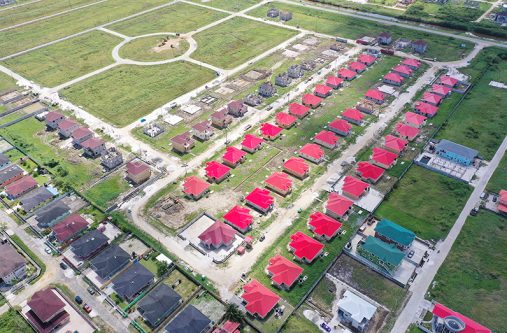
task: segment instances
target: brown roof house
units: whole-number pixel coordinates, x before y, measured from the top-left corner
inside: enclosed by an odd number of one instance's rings
[[[61,137],[65,139],[69,138],[75,130],[79,128],[80,126],[78,123],[72,120],[68,119],[64,119],[64,120],[59,123],[58,122],[57,128],[58,126],[58,132]]]
[[[232,117],[228,114],[226,109],[222,109],[212,114],[211,117],[212,125],[213,125],[218,128],[226,128],[232,121]]]
[[[4,243],[0,243],[0,281],[6,284],[11,285],[15,284],[18,281],[23,279],[26,275],[26,264],[25,260],[8,241]]]
[[[126,167],[127,169],[127,179],[138,185],[146,181],[150,178],[151,174],[151,169],[149,165],[140,160],[136,160],[128,163]]]
[[[31,326],[39,333],[47,333],[56,331],[56,329],[63,326],[70,321],[70,315],[65,310],[65,304],[52,288],[47,288],[34,293],[27,304],[30,310],[24,314]]]
[[[45,119],[47,128],[51,130],[55,130],[58,126],[58,124],[64,120],[65,118],[66,117],[61,114],[56,112],[48,112]]]
[[[235,117],[240,117],[244,116],[247,112],[248,108],[242,101],[236,100],[235,101],[231,101],[227,106],[227,110],[229,114]]]
[[[172,146],[174,151],[178,152],[183,154],[188,152],[194,147],[195,143],[195,142],[191,137],[189,131],[184,133],[176,136],[171,139]]]
[[[213,129],[210,122],[207,120],[202,122],[201,122],[193,126],[192,129],[193,136],[201,141],[205,141],[209,140],[214,133]]]
[[[428,44],[426,41],[422,40],[417,40],[413,42],[412,41],[411,47],[413,52],[422,54],[426,52],[428,45]]]
[[[106,150],[106,149],[104,141],[98,138],[93,137],[81,143],[81,147],[82,147],[84,151],[84,155],[91,158],[95,158],[100,156],[107,151]]]
[[[80,148],[82,143],[87,140],[93,137],[93,132],[87,128],[85,127],[81,127],[75,130],[74,130],[71,136],[72,138],[72,142],[75,147]]]
[[[379,44],[384,45],[388,45],[392,43],[392,37],[390,33],[388,32],[381,32],[377,37]]]

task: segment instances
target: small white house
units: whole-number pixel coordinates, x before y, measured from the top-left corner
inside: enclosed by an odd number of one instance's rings
[[[365,331],[367,326],[373,317],[377,309],[377,307],[355,294],[348,290],[347,290],[339,301],[338,304],[338,314],[341,322],[351,326],[358,330],[362,332]]]

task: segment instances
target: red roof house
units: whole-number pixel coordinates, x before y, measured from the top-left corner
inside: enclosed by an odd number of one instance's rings
[[[10,199],[14,199],[20,197],[20,196],[29,192],[37,187],[38,185],[37,181],[30,175],[26,175],[20,179],[10,184],[5,187],[5,191]]]
[[[282,128],[277,126],[270,123],[262,123],[260,127],[260,131],[261,135],[264,139],[270,140],[274,140],[279,137],[283,129]]]
[[[319,96],[317,97],[325,98],[331,95],[332,93],[333,88],[329,86],[321,84],[317,84],[314,91],[314,95]]]
[[[355,62],[350,63],[348,67],[351,70],[356,72],[357,73],[361,73],[365,71],[367,67],[366,65],[360,62],[355,61]]]
[[[63,138],[69,138],[75,130],[79,128],[80,126],[78,123],[72,120],[68,119],[64,119],[64,120],[59,123],[58,122],[57,128],[58,126],[59,135]]]
[[[339,193],[332,192],[329,196],[326,205],[326,214],[331,217],[336,219],[340,219],[345,217],[349,213],[351,206],[352,208],[353,203],[352,201],[338,194]]]
[[[237,205],[236,205],[224,215],[224,221],[243,233],[247,232],[250,229],[253,222],[253,217],[250,213],[250,209]]]
[[[310,168],[307,162],[303,159],[299,157],[290,157],[283,165],[283,170],[288,173],[298,178],[302,179],[308,176]]]
[[[226,151],[222,157],[223,163],[230,167],[236,167],[238,164],[243,163],[246,157],[246,152],[233,146],[227,146]]]
[[[62,243],[66,243],[72,239],[77,235],[88,227],[88,223],[81,215],[77,214],[72,214],[67,217],[62,221],[57,224],[53,227],[53,233],[58,241],[58,242]]]
[[[334,134],[334,133],[330,131],[323,130],[314,136],[314,142],[329,149],[333,149],[337,146],[339,139],[339,137]]]
[[[430,92],[426,92],[423,94],[422,101],[428,103],[432,105],[437,106],[441,103],[442,99],[443,99],[442,96]]]
[[[253,316],[257,316],[263,319],[270,313],[280,300],[280,297],[256,280],[253,279],[243,287],[244,291],[243,295],[241,296],[245,303],[246,303],[245,308],[249,314]]]
[[[499,191],[499,194],[497,206],[498,211],[502,214],[507,215],[507,190],[503,190],[503,189]]]
[[[358,200],[364,195],[368,192],[370,187],[368,183],[362,181],[354,177],[350,176],[346,176],[344,179],[344,184],[343,182],[342,190],[343,194],[355,200]]]
[[[346,120],[340,119],[335,119],[335,120],[328,124],[328,126],[329,130],[343,136],[348,136],[350,133],[352,129],[352,125],[349,124]]]
[[[276,114],[275,120],[277,124],[278,125],[283,128],[288,129],[292,127],[297,121],[298,118],[288,113],[282,112],[280,112]]]
[[[195,140],[191,138],[190,132],[187,132],[177,135],[171,139],[172,148],[177,152],[182,153],[186,153],[190,151],[195,145]]]
[[[365,94],[365,98],[377,104],[383,104],[385,99],[385,97],[383,93],[376,89],[369,89]]]
[[[435,106],[421,101],[416,101],[414,107],[415,112],[425,116],[429,118],[431,118],[436,115],[438,111],[438,107]]]
[[[266,269],[268,274],[271,278],[273,284],[282,289],[289,290],[293,285],[295,281],[299,278],[303,271],[303,268],[297,265],[291,261],[280,255],[276,255],[269,259],[268,265]]]
[[[397,154],[399,154],[404,150],[408,143],[408,141],[389,134],[389,135],[385,136],[384,139],[384,148]]]
[[[383,82],[385,82],[385,83],[397,86],[401,86],[403,84],[404,78],[400,75],[394,72],[390,72],[383,77]]]
[[[371,183],[376,183],[382,176],[385,170],[382,168],[365,161],[362,161],[357,164],[356,171],[356,172],[360,177],[360,178]]]
[[[305,94],[302,99],[302,100],[303,105],[313,108],[317,108],[321,104],[322,100],[322,98],[316,96],[311,94]]]
[[[144,162],[140,160],[135,160],[127,163],[126,168],[127,170],[126,175],[129,180],[135,184],[140,184],[148,180],[151,176],[151,169],[149,165]]]
[[[77,148],[81,148],[81,143],[89,139],[93,136],[93,132],[87,128],[85,127],[80,127],[73,131],[71,136],[72,138],[72,142]]]
[[[264,214],[268,212],[273,208],[274,204],[274,199],[271,195],[270,191],[258,188],[256,188],[251,192],[245,198],[246,203]]]
[[[372,65],[376,60],[376,57],[373,56],[368,54],[362,53],[364,54],[360,54],[358,58],[358,61],[368,66]]]
[[[318,164],[324,160],[325,154],[321,147],[316,144],[308,143],[303,146],[299,151],[299,156],[308,160],[314,163]]]
[[[342,112],[341,117],[345,120],[352,123],[357,125],[361,125],[365,116],[359,110],[351,108],[347,108],[346,110]]]
[[[403,65],[396,65],[392,70],[400,75],[404,77],[409,77],[412,75],[413,71],[410,67]]]
[[[456,79],[450,76],[446,75],[442,75],[439,79],[439,83],[450,88],[454,88],[458,83],[459,81]]]
[[[427,118],[425,116],[412,112],[408,111],[410,112],[406,112],[404,116],[404,120],[405,124],[418,128],[422,127],[425,123]]]
[[[452,89],[444,85],[437,84],[433,84],[431,90],[432,93],[445,97],[449,95],[452,91]]]
[[[415,139],[419,133],[420,131],[419,129],[403,123],[397,123],[395,126],[395,131],[397,135],[401,138],[411,141]]]
[[[283,196],[285,196],[291,192],[293,183],[287,174],[282,172],[275,172],[265,180],[266,187],[275,192]]]
[[[385,169],[388,169],[395,165],[398,157],[398,155],[385,149],[376,147],[373,150],[372,154],[370,157],[375,165],[377,165]]]
[[[197,200],[201,198],[209,189],[210,185],[205,181],[195,176],[186,177],[183,183],[183,192],[189,197],[195,200]]]
[[[291,241],[289,242],[288,247],[289,251],[293,253],[296,259],[308,263],[310,263],[314,261],[316,257],[320,255],[325,245],[298,230],[296,233],[290,236]]]
[[[199,235],[198,237],[203,245],[209,249],[217,249],[223,246],[227,247],[232,244],[236,236],[236,232],[233,228],[226,224],[217,220],[215,223],[214,223]]]
[[[406,66],[414,70],[416,70],[421,67],[421,62],[415,59],[411,58],[407,58],[401,63]]]
[[[332,75],[331,75],[327,77],[326,81],[326,85],[333,88],[333,89],[337,89],[341,87],[343,84],[343,79]]]
[[[241,144],[242,145],[242,149],[250,153],[254,153],[259,150],[262,146],[263,142],[263,139],[251,134],[246,134]]]
[[[354,71],[347,68],[343,68],[338,71],[338,76],[343,79],[349,81],[353,80],[356,76],[358,74]]]
[[[330,241],[337,234],[342,225],[343,224],[339,222],[325,214],[320,212],[315,212],[310,215],[308,225],[311,231],[320,239],[324,239]]]
[[[230,168],[216,161],[212,161],[206,163],[205,171],[208,181],[213,183],[213,182],[218,184],[230,175]]]
[[[438,319],[433,318],[439,323],[443,324],[445,318],[452,317],[459,318],[457,319],[461,320],[465,327],[459,333],[491,333],[490,329],[461,314],[450,309],[439,303],[436,303],[434,307],[432,312],[434,316],[438,317]]]
[[[227,321],[220,327],[218,327],[214,329],[212,333],[240,333],[239,326],[240,328],[241,324],[236,322],[231,321]]]
[[[65,304],[52,288],[48,288],[35,292],[27,303],[27,304],[30,309],[25,315],[32,326],[40,333],[48,333],[54,331],[57,327],[62,326],[69,321],[70,315],[65,310]]]
[[[303,105],[296,103],[291,103],[290,105],[289,103],[288,109],[289,113],[301,119],[305,117],[309,112],[310,108],[304,105]]]

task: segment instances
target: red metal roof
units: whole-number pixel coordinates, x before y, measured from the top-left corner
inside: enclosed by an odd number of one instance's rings
[[[77,214],[72,214],[59,223],[53,227],[53,232],[58,240],[58,241],[63,242],[68,240],[77,234],[87,228],[88,223],[81,215]]]
[[[211,161],[206,163],[205,171],[208,178],[219,179],[220,179],[230,172],[230,168],[216,161]]]
[[[194,130],[200,132],[213,131],[213,129],[210,122],[207,120],[196,124],[191,128]]]
[[[66,120],[62,120],[58,125],[58,129],[61,130],[66,130],[78,125],[78,123],[74,121],[69,119],[64,119]]]
[[[324,130],[321,131],[315,135],[314,139],[317,140],[318,140],[330,145],[336,145],[339,140],[339,137],[332,132]]]
[[[365,64],[369,65],[373,64],[376,60],[377,59],[373,56],[368,54],[363,54],[365,53],[358,55],[358,61]]]
[[[343,83],[343,79],[340,78],[332,75],[327,77],[326,84],[335,87],[335,86],[339,86]]]
[[[321,84],[317,84],[315,87],[314,94],[318,94],[325,95],[330,94],[328,93],[332,92],[333,88],[330,87],[326,85]]]
[[[422,99],[423,101],[437,105],[443,100],[442,96],[429,92],[425,92],[423,95]]]
[[[361,176],[361,178],[373,181],[373,182],[377,182],[381,177],[385,171],[385,170],[380,167],[379,167],[368,162],[362,161],[357,164],[356,172]]]
[[[350,63],[348,67],[349,69],[357,72],[359,71],[363,71],[365,70],[367,66],[364,64],[360,62],[355,61],[355,62]]]
[[[275,137],[281,133],[283,129],[282,128],[277,126],[270,123],[262,123],[260,127],[260,131],[263,136],[270,137]]]
[[[252,150],[257,148],[263,143],[263,139],[251,134],[246,134],[241,144],[243,147],[247,148],[252,149]]]
[[[306,161],[304,159],[297,157],[292,157],[286,161],[283,165],[284,168],[298,175],[303,176],[308,172],[310,168]]]
[[[64,118],[65,118],[62,114],[55,112],[48,112],[46,116],[46,121],[48,122],[52,122],[63,117]]]
[[[320,212],[315,212],[310,215],[308,224],[313,227],[312,231],[319,236],[325,236],[329,238],[332,238],[342,226],[342,224],[334,219]]]
[[[376,147],[374,149],[373,147],[372,159],[377,162],[386,166],[391,167],[395,162],[398,156],[398,155],[385,149]]]
[[[393,70],[394,71],[407,75],[411,75],[413,71],[410,67],[403,65],[398,65],[394,67]]]
[[[353,203],[352,201],[334,192],[332,192],[329,196],[326,205],[326,209],[341,217],[344,216],[347,211],[352,207]]]
[[[27,175],[20,179],[10,184],[5,187],[5,190],[7,194],[13,197],[16,197],[20,195],[29,189],[33,188],[37,186],[37,181],[32,177],[33,176]]]
[[[247,153],[233,146],[227,146],[226,151],[222,157],[224,161],[234,164],[238,163],[246,154]]]
[[[342,112],[341,116],[343,117],[357,121],[362,121],[365,116],[359,110],[351,108],[347,108],[346,110]]]
[[[291,261],[284,257],[280,255],[276,255],[269,259],[269,263],[267,269],[271,274],[271,280],[280,285],[284,285],[288,287],[292,286],[302,273],[304,269]]]
[[[435,106],[421,101],[417,101],[416,103],[415,101],[415,108],[421,113],[425,114],[429,116],[433,116],[437,113],[438,109],[439,108]]]
[[[49,320],[59,312],[65,308],[65,304],[55,293],[51,288],[47,288],[36,292],[33,294],[30,300],[27,304],[37,317],[39,319],[43,322],[45,322]]]
[[[224,220],[242,230],[247,229],[253,222],[253,217],[250,213],[250,209],[240,206],[236,205],[224,215]]]
[[[394,82],[399,83],[401,84],[404,80],[404,78],[398,74],[393,72],[390,72],[384,76],[384,79],[387,80]]]
[[[324,157],[325,154],[321,147],[316,144],[308,143],[309,144],[305,144],[300,150],[299,153],[310,157],[314,159],[319,160]]]
[[[310,108],[306,106],[296,103],[290,103],[288,109],[289,109],[289,113],[295,115],[299,117],[303,117],[304,116],[309,112]]]
[[[397,123],[395,126],[395,130],[400,136],[405,137],[409,140],[413,140],[419,133],[420,131],[419,129],[406,124],[401,123]]]
[[[274,199],[271,195],[270,191],[258,188],[256,188],[245,197],[245,201],[249,202],[255,206],[259,207],[264,210],[267,210],[274,203]]]
[[[384,101],[385,98],[383,93],[376,89],[369,89],[365,94],[365,96],[376,100],[383,101]]]
[[[340,119],[335,119],[335,120],[330,123],[329,123],[328,127],[331,128],[333,128],[341,132],[347,133],[352,129],[352,125],[349,124],[346,120]]]
[[[201,241],[207,244],[217,247],[221,246],[225,244],[229,244],[235,239],[236,232],[233,228],[226,224],[222,222],[217,220],[217,221],[200,234],[198,237]]]
[[[87,136],[90,134],[93,134],[93,132],[87,128],[85,127],[81,127],[77,129],[72,133],[72,138],[78,140]]]
[[[432,92],[441,95],[448,95],[451,91],[452,93],[452,89],[444,85],[437,84],[433,84],[431,90],[432,88]]]
[[[408,141],[389,134],[384,138],[385,140],[385,145],[386,147],[399,153],[402,152],[408,143]]]
[[[183,185],[183,190],[185,194],[194,196],[198,197],[199,196],[207,190],[210,186],[207,182],[195,176],[192,176],[185,178]]]
[[[239,332],[240,323],[238,323],[231,321],[227,321],[221,326],[223,327],[218,327],[214,329],[212,333],[239,333],[240,331]]]
[[[293,253],[295,257],[301,260],[305,259],[310,262],[314,260],[316,256],[320,254],[325,245],[298,230],[296,233],[290,236],[291,241],[289,243],[289,247],[293,249]]]
[[[305,94],[302,99],[303,103],[304,104],[313,106],[317,106],[322,102],[322,98],[319,97],[311,94]]]
[[[281,112],[280,112],[276,114],[275,120],[277,124],[283,127],[289,127],[293,125],[297,120],[298,119],[297,117],[287,113]]]
[[[369,188],[369,184],[351,176],[347,176],[344,178],[344,182],[342,187],[342,191],[350,194],[354,196],[355,197],[359,197],[364,194],[365,191]]]
[[[338,71],[339,78],[340,77],[346,79],[350,79],[354,78],[357,74],[357,73],[347,68],[343,68]]]
[[[244,291],[242,297],[246,304],[245,308],[250,314],[254,315],[256,314],[262,318],[265,318],[268,313],[273,309],[280,299],[280,297],[256,280],[253,279],[243,287]]]
[[[419,68],[421,64],[420,61],[417,60],[412,58],[408,58],[404,60],[403,60],[402,64],[405,65]]]
[[[439,82],[444,85],[448,86],[453,87],[458,83],[458,80],[450,76],[446,75],[442,75],[439,79]]]
[[[83,148],[87,148],[92,149],[96,148],[104,144],[104,143],[105,142],[98,138],[93,137],[81,143],[81,145]]]
[[[410,112],[406,112],[404,116],[405,120],[406,123],[415,125],[419,127],[420,126],[425,122],[427,118],[425,116],[418,114],[408,111]]]
[[[286,174],[282,172],[274,172],[273,174],[268,177],[265,181],[265,183],[270,185],[270,186],[279,190],[283,192],[288,191],[292,188],[293,183],[291,178]]]
[[[465,316],[460,313],[454,311],[439,303],[436,303],[432,312],[436,316],[441,318],[445,318],[449,316],[454,316],[462,320],[465,325],[465,329],[459,332],[461,333],[491,333],[491,330],[484,326]]]
[[[127,171],[128,173],[133,175],[137,175],[143,172],[148,169],[149,169],[149,166],[147,164],[140,160],[137,160],[127,163]]]

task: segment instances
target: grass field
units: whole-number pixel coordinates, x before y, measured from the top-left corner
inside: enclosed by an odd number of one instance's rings
[[[2,72],[0,72],[0,92],[6,90],[11,89],[16,87],[16,83],[14,79],[7,75]]]
[[[157,61],[171,59],[180,56],[186,52],[189,47],[189,43],[183,39],[179,39],[178,46],[173,48],[169,48],[161,50],[153,50],[164,40],[165,36],[149,36],[151,37],[146,37],[135,39],[122,46],[118,53],[122,58],[140,61]]]
[[[461,211],[472,190],[467,184],[414,165],[405,175],[375,212],[376,216],[389,219],[413,231],[421,238],[438,240],[445,237],[447,233]]]
[[[108,28],[129,36],[135,36],[159,32],[165,32],[186,33],[211,23],[228,15],[225,13],[197,6],[190,5],[185,3],[177,3],[152,12],[129,19],[112,25]]]
[[[260,2],[260,0],[189,0],[195,3],[230,11],[239,11],[245,9],[254,5]]]
[[[10,68],[27,79],[32,80],[44,86],[51,87],[61,84],[108,65],[114,62],[111,53],[112,49],[123,40],[106,32],[95,31],[73,38],[69,39],[53,45],[30,52],[4,61],[3,65]]]
[[[326,12],[301,6],[285,4],[274,2],[276,8],[293,12],[293,19],[286,24],[322,33],[339,36],[347,38],[356,39],[364,35],[375,36],[384,31],[389,31],[393,36],[393,40],[401,37],[412,39],[425,39],[428,43],[428,50],[425,56],[432,58],[436,58],[441,61],[448,61],[461,59],[461,53],[468,53],[473,47],[472,43],[467,42],[453,38],[443,37],[427,33],[419,32],[394,26],[390,26],[366,20],[344,16],[337,13]],[[274,4],[266,4],[247,13],[258,17],[266,17],[266,11]],[[466,46],[463,48],[459,47],[462,43]]]
[[[507,190],[507,154],[506,156],[505,154],[500,163],[490,179],[490,180],[487,186],[487,190],[492,192],[497,193],[502,189]]]
[[[129,0],[109,0],[99,4],[63,15],[54,17],[49,19],[5,31],[0,34],[0,57],[1,57],[31,48],[81,31],[144,11],[167,2],[166,0],[147,0],[143,1]]]
[[[18,312],[10,308],[6,313],[0,315],[0,332],[5,333],[21,332],[26,333],[30,333],[35,331],[31,327]]]
[[[233,68],[264,52],[297,34],[295,31],[271,26],[255,21],[242,18],[234,18],[209,29],[196,34],[194,37],[200,47],[192,54],[192,58],[223,68]]]
[[[129,184],[124,178],[123,172],[118,172],[106,178],[106,179],[98,183],[84,192],[84,196],[97,205],[103,209],[107,209],[121,194],[129,189]]]
[[[302,312],[306,309],[308,309],[307,305],[303,305],[295,312],[290,316],[288,320],[283,327],[280,332],[283,333],[291,333],[295,332],[302,333],[321,333],[322,331],[313,323],[305,317]]]
[[[149,113],[175,98],[194,89],[211,80],[215,77],[215,73],[205,68],[186,62],[176,62],[168,64],[155,66],[134,66],[122,65],[78,83],[60,92],[62,96],[77,105],[81,105],[89,112],[117,126],[124,126]]]
[[[468,218],[450,253],[439,270],[434,281],[435,287],[429,290],[431,297],[451,308],[473,319],[486,326],[495,332],[507,332],[507,323],[505,315],[507,311],[507,258],[504,253],[507,246],[507,229],[504,224],[506,219],[487,211],[481,211],[477,216]]]

